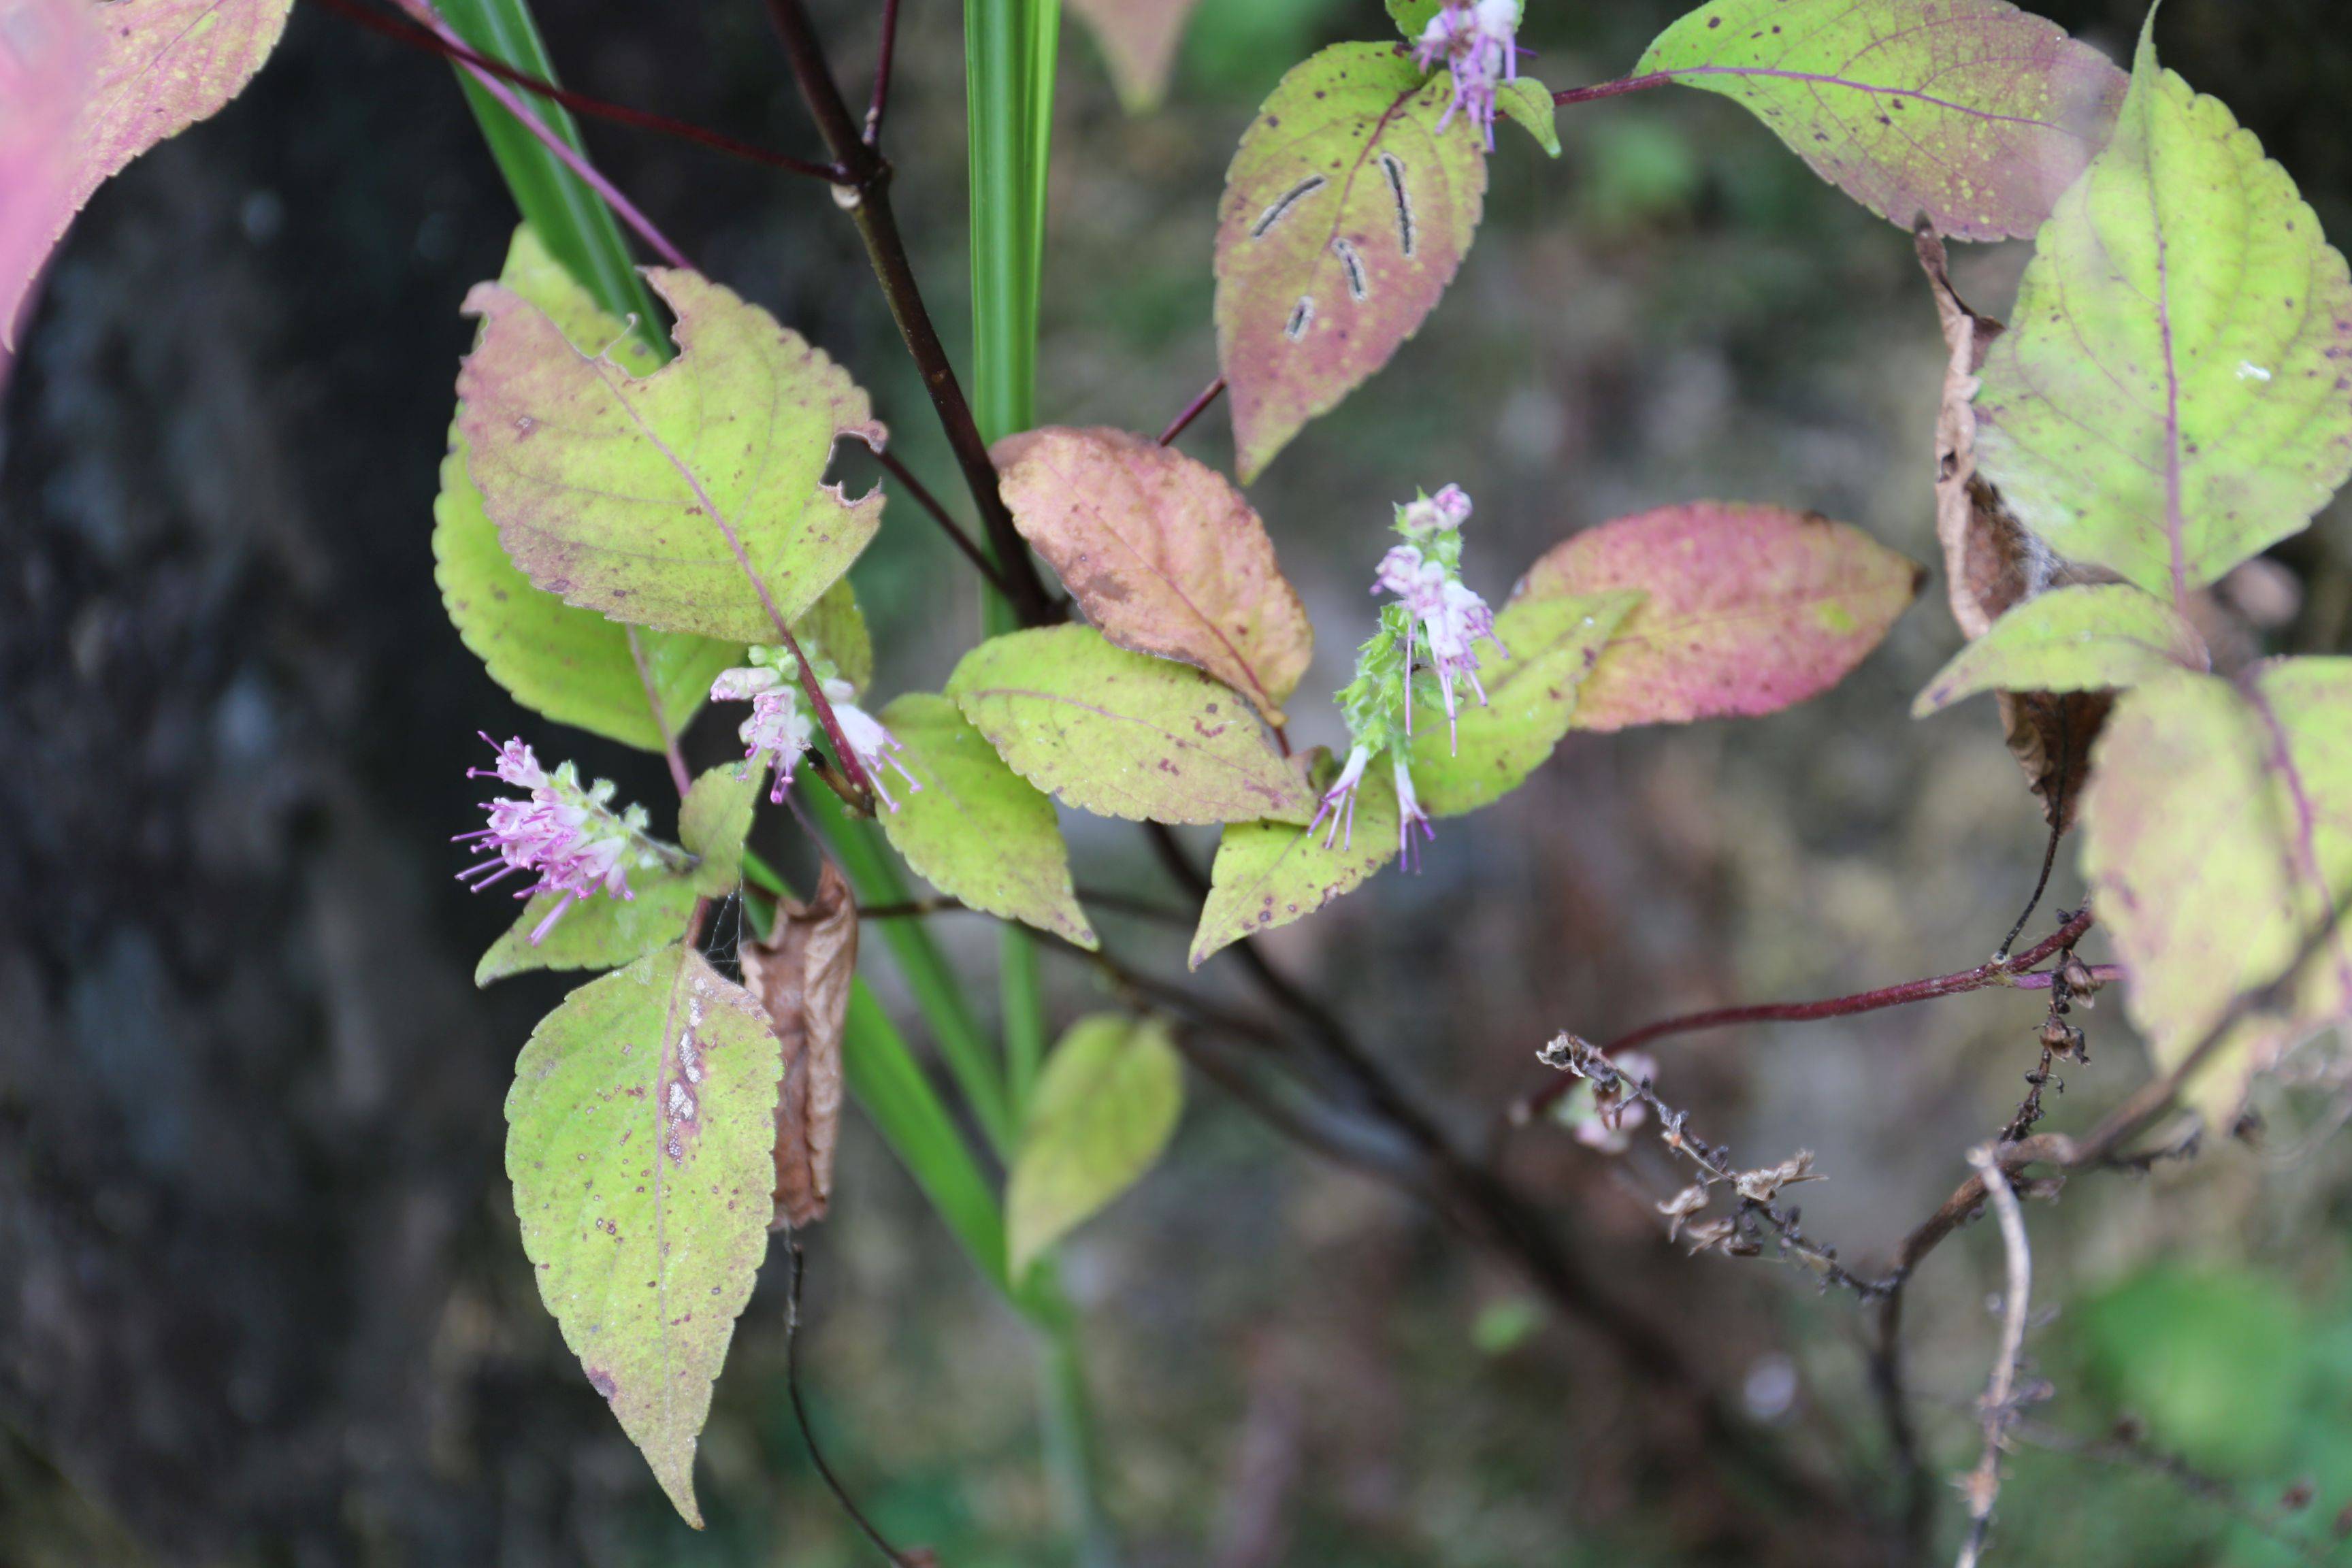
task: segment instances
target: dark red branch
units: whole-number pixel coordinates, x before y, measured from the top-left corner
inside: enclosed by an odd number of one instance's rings
[[[872,94],[865,125],[864,141],[870,147],[878,147],[892,76],[900,0],[885,0],[880,29],[880,38]]]
[[[1661,1039],[1713,1028],[1756,1023],[1802,1022],[1856,1016],[1996,986],[2017,986],[2025,972],[2062,952],[2070,950],[2091,929],[2095,917],[2088,908],[2072,916],[2060,930],[2027,952],[1956,973],[1923,979],[1856,994],[1804,1002],[1756,1005],[1711,1010],[1663,1020],[1633,1031],[1602,1047],[1611,1056]],[[1579,1080],[1564,1073],[1513,1108],[1510,1119],[1517,1124],[1532,1119],[1562,1096]]]
[[[720,132],[674,118],[604,100],[545,81],[461,44],[446,41],[428,29],[402,18],[383,15],[354,0],[316,0],[317,4],[355,24],[417,49],[467,64],[578,113],[689,142],[772,168],[837,184],[842,173],[835,168],[775,152]]]
[[[1227,388],[1226,379],[1221,375],[1206,388],[1178,416],[1158,438],[1158,445],[1163,447],[1171,446]]]
[[[1552,94],[1555,105],[1561,106],[1601,100],[1648,89],[1671,83],[1674,79],[1671,73],[1660,72],[1640,77],[1628,78],[1583,88],[1559,90]]]
[[[949,515],[940,501],[896,457],[886,451],[875,454],[877,460],[936,521],[956,547],[992,586],[1010,599],[1011,595],[1005,582],[988,555]]]

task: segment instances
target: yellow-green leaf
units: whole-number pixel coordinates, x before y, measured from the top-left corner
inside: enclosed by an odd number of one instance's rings
[[[734,891],[740,880],[743,848],[766,777],[766,766],[754,767],[748,760],[722,765],[697,777],[680,806],[680,840],[686,849],[698,858],[691,875],[692,885],[701,895],[717,898]]]
[[[1038,1079],[1008,1181],[1006,1218],[1012,1276],[1017,1281],[1043,1251],[1132,1186],[1160,1156],[1180,1121],[1182,1100],[1182,1064],[1164,1021],[1106,1014],[1085,1017],[1071,1026],[1048,1058]]]
[[[602,894],[575,901],[535,944],[530,937],[565,895],[543,893],[528,900],[519,919],[481,957],[474,977],[478,987],[519,973],[539,970],[599,970],[618,968],[681,938],[698,895],[693,880],[664,870],[631,873],[632,898],[617,900]]]
[[[682,1516],[699,1527],[691,1468],[712,1390],[766,1247],[782,1052],[764,1015],[746,992],[719,976],[700,956],[673,944],[575,991],[536,1028],[521,1054],[507,1104],[507,1162],[525,1250],[564,1338]]]
[[[1913,705],[1913,717],[1926,717],[1969,696],[1987,691],[2073,692],[2124,689],[2183,668],[2200,673],[2210,668],[2210,656],[2196,628],[2163,602],[2128,584],[2067,587],[2042,594],[2011,609],[1979,638],[1964,647],[1926,688]]]
[[[1307,828],[1292,823],[1265,821],[1227,824],[1223,830],[1205,900],[1190,951],[1189,963],[1193,969],[1233,942],[1304,918],[1363,883],[1400,853],[1399,816],[1386,758],[1375,763],[1356,795],[1353,813]],[[1326,761],[1317,782],[1327,788],[1334,770]]]

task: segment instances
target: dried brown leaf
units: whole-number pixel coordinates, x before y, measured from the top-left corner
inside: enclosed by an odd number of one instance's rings
[[[2005,324],[1971,310],[1950,282],[1946,247],[1940,237],[1922,227],[1915,236],[1916,247],[1930,284],[1949,353],[1937,426],[1937,529],[1945,559],[1948,599],[1957,624],[1970,641],[1981,637],[2006,611],[2053,586],[2113,579],[2064,563],[2021,525],[1994,487],[1978,472],[1975,397],[1984,360]],[[2058,694],[2003,692],[1998,700],[2006,739],[2053,826],[2071,826],[2077,796],[2088,773],[2090,752],[2115,699],[2104,692]]]
[[[859,916],[849,886],[835,867],[826,862],[814,897],[806,903],[781,900],[770,942],[745,943],[740,954],[747,986],[763,1005],[783,1049],[783,1081],[775,1116],[773,1228],[801,1227],[824,1216],[831,1196],[835,1152],[843,1092],[842,1040],[856,957]]]

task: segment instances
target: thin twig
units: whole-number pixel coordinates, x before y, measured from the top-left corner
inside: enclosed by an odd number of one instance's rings
[[[878,147],[892,78],[900,0],[884,0],[878,50],[872,93],[865,124],[863,140],[868,147]]]
[[[834,167],[785,154],[686,121],[604,100],[551,83],[403,18],[383,15],[354,0],[316,0],[317,4],[362,27],[426,53],[486,70],[534,95],[555,102],[574,112],[688,142],[780,171],[836,184],[841,173]]]
[[[788,1395],[794,1417],[815,1469],[844,1510],[873,1546],[897,1568],[919,1568],[916,1563],[891,1544],[857,1505],[826,1460],[809,1419],[799,1383],[797,1348],[804,1265],[803,1251],[797,1240],[787,1237],[786,1247],[790,1263],[785,1347]]]
[[[2066,828],[2066,783],[2071,763],[2073,724],[2063,705],[2059,708],[2060,740],[2056,777],[2056,797],[2053,804],[2051,826],[2038,879],[2027,903],[1994,953],[1995,962],[2006,961],[2012,947],[2041,902],[2052,877],[2057,854]]]
[[[987,553],[957,524],[932,493],[896,457],[886,450],[875,454],[876,459],[938,523],[957,548],[991,585],[1009,599],[1011,595],[1004,580]]]
[[[1740,1024],[1812,1021],[1852,1016],[1996,986],[2022,987],[2028,981],[2025,972],[2078,942],[2094,924],[2094,913],[2087,908],[2071,916],[2058,931],[2021,954],[1989,962],[1971,970],[1911,982],[1860,994],[1807,1002],[1758,1005],[1710,1010],[1671,1018],[1642,1027],[1601,1047],[1611,1057],[1662,1038]],[[1511,1108],[1508,1118],[1515,1125],[1531,1121],[1572,1086],[1572,1079],[1558,1079]]]
[[[2021,1417],[2011,1425],[2011,1440],[2063,1456],[2152,1473],[2176,1484],[2189,1494],[2219,1509],[2313,1563],[2337,1563],[2337,1553],[2283,1527],[2276,1516],[2246,1501],[2230,1483],[2198,1469],[2178,1456],[2153,1449],[2126,1429],[2103,1441],[2081,1438],[2042,1423]]]
[[[1000,476],[919,289],[888,198],[890,167],[875,148],[866,144],[854,123],[801,0],[767,0],[767,8],[783,46],[804,102],[845,179],[840,194],[866,245],[871,265],[925,385],[980,513],[996,563],[1010,589],[1007,598],[1024,626],[1043,626],[1063,619],[1066,610],[1049,592],[1000,493]]]
[[[580,153],[530,110],[509,84],[482,66],[461,60],[462,67],[529,132],[596,194],[629,226],[672,267],[693,271],[691,261],[615,187]],[[446,42],[462,48],[462,42],[428,0],[401,0],[416,19]]]
[[[1075,890],[1083,903],[1190,931],[1197,922],[1197,915],[1148,900],[1100,889],[1080,887]],[[961,912],[985,913],[954,898],[942,896],[908,900],[900,902],[860,907],[859,915],[864,920],[886,920],[922,918],[939,914]]]
[[[1221,374],[1189,404],[1163,431],[1158,439],[1158,445],[1163,447],[1171,446],[1227,388],[1226,379]]]
[[[2003,1243],[2007,1271],[2002,1332],[1995,1362],[1980,1407],[1985,1437],[1979,1464],[1960,1484],[1969,1505],[1970,1526],[1956,1562],[1956,1568],[1978,1568],[2000,1489],[2000,1462],[2007,1434],[2016,1412],[2018,1373],[2028,1321],[2032,1276],[2031,1254],[2021,1205],[2003,1173],[1992,1144],[1970,1151],[1968,1163],[1977,1171],[1996,1214]]]

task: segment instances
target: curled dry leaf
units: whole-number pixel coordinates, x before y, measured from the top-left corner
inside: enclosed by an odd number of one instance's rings
[[[1273,724],[1283,723],[1282,703],[1296,688],[1312,658],[1313,633],[1303,602],[1281,572],[1264,523],[1237,489],[1218,472],[1181,453],[1116,429],[1048,428],[1010,438],[996,447],[1004,499],[1023,535],[1046,557],[1099,630],[1118,646],[1196,665],[1250,699]]]
[[[856,959],[859,917],[850,887],[829,860],[823,867],[816,893],[807,903],[781,900],[770,941],[744,943],[740,955],[747,985],[763,1006],[782,1048],[783,1079],[775,1113],[773,1229],[802,1227],[825,1216],[832,1190],[835,1152],[843,1093],[843,1037]]]
[[[1512,603],[1645,588],[1647,599],[1623,619],[1581,689],[1572,717],[1576,729],[1596,731],[1774,712],[1832,688],[1874,649],[1915,596],[1925,575],[1919,567],[1851,526],[1778,507],[1697,501],[1623,518],[1579,533],[1538,558],[1514,591]]]
[[[1937,431],[1937,529],[1946,565],[1948,598],[1957,625],[1971,641],[1982,637],[2009,609],[2052,587],[2107,580],[2106,575],[2065,563],[2021,525],[1978,467],[1976,395],[1984,361],[2005,325],[1969,308],[1950,281],[1946,247],[1937,236],[1923,227],[1915,236],[1919,257],[1932,289],[1949,354]],[[2052,826],[2071,826],[2079,793],[2088,776],[2092,748],[2115,701],[2109,692],[2023,693],[2003,691],[1997,698],[2005,736]]]
[[[104,5],[0,0],[0,350],[12,346],[12,323],[42,261],[99,186],[147,150],[216,112],[241,91],[277,46],[293,0],[118,0]],[[19,184],[21,153],[34,157],[28,183]],[[95,44],[73,34],[95,16]],[[61,119],[68,132],[62,147],[55,142]]]

